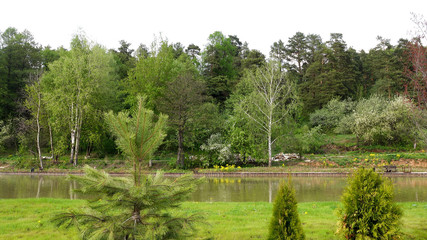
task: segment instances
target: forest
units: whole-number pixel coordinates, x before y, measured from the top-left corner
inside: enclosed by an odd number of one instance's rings
[[[320,153],[331,135],[350,135],[356,137],[357,147],[380,146],[404,149],[424,149],[427,145],[427,22],[415,17],[414,24],[419,29],[410,40],[402,38],[396,43],[381,37],[377,37],[377,44],[368,51],[357,51],[347,45],[341,33],[331,33],[329,39],[323,39],[317,34],[297,32],[290,38],[272,42],[268,57],[258,50],[250,48],[247,42],[235,35],[227,35],[219,31],[208,36],[205,46],[189,45],[184,47],[180,42],[173,43],[160,36],[148,46],[142,44],[136,48],[122,39],[119,49],[107,49],[99,43],[90,42],[83,32],[75,34],[68,48],[62,47],[55,49],[36,42],[30,31],[13,28],[0,29],[0,156],[31,156],[30,160],[22,157],[16,164],[43,168],[44,161],[60,161],[79,167],[81,159],[112,157],[119,156],[119,150],[106,122],[107,114],[121,112],[129,116],[137,109],[138,98],[159,118],[167,117],[167,129],[164,141],[155,155],[157,159],[169,158],[174,168],[204,168],[251,162],[271,165],[273,156],[279,152],[305,154]]]

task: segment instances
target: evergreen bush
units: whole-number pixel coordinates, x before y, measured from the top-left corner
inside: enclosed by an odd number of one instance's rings
[[[342,199],[343,207],[338,211],[339,217],[339,226],[338,233],[340,233],[347,239],[396,239],[400,236],[399,225],[399,221],[402,215],[402,211],[393,201],[394,194],[393,190],[393,186],[390,180],[384,178],[370,169],[360,168],[349,180],[348,185],[343,194]]]
[[[298,240],[305,239],[305,237],[299,217],[297,209],[297,202],[295,196],[295,191],[293,187],[290,179],[286,182],[282,182],[279,188],[276,198],[274,202],[273,211],[273,215],[270,223],[268,240]]]
[[[167,179],[159,172],[155,175],[145,176],[142,171],[148,166],[148,161],[161,143],[164,137],[165,116],[160,115],[155,123],[153,112],[144,108],[142,99],[140,99],[138,108],[130,118],[128,113],[123,112],[116,115],[111,112],[106,115],[106,119],[116,139],[116,143],[123,153],[132,163],[133,177],[112,177],[107,173],[85,166],[85,176],[70,176],[70,178],[77,181],[81,187],[75,191],[87,194],[91,197],[87,208],[58,214],[53,220],[59,225],[75,226],[80,230],[83,239],[185,239],[193,228],[193,223],[200,219],[198,215],[182,216],[175,214],[171,210],[179,207],[181,202],[187,199],[201,180],[196,180],[190,174],[176,179]]]

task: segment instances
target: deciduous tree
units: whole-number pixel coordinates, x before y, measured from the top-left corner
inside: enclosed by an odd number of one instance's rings
[[[61,58],[49,65],[50,71],[46,73],[43,79],[44,90],[43,90],[46,101],[46,105],[53,120],[55,128],[57,132],[64,130],[64,123],[68,126],[68,130],[70,134],[70,162],[77,166],[77,164],[82,128],[86,118],[99,114],[103,110],[107,110],[109,107],[107,103],[112,103],[113,94],[116,88],[113,80],[116,76],[112,56],[104,49],[98,45],[92,47],[83,35],[76,35],[72,41],[70,52],[63,52]],[[62,145],[68,145],[64,141]]]
[[[274,61],[270,61],[264,66],[259,68],[254,71],[248,71],[244,81],[247,81],[252,91],[241,103],[240,107],[250,121],[255,122],[260,129],[265,133],[268,147],[268,165],[271,166],[272,156],[272,146],[279,136],[275,136],[274,128],[284,119],[293,107],[296,100],[296,84],[286,77],[285,73],[280,70],[280,64]]]
[[[204,86],[202,82],[196,79],[194,75],[190,72],[184,72],[169,84],[164,95],[160,99],[159,104],[159,108],[161,112],[165,113],[169,116],[170,122],[173,125],[177,132],[178,142],[178,152],[176,165],[182,168],[184,167],[184,134],[187,130],[188,121],[193,117],[197,108],[202,104],[204,96],[202,94],[204,90]]]

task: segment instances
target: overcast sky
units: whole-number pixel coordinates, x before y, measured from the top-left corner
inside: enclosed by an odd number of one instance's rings
[[[21,31],[27,29],[32,33],[36,41],[44,46],[49,45],[54,48],[61,46],[68,48],[71,38],[79,29],[83,29],[89,39],[108,48],[118,48],[120,39],[132,43],[131,48],[137,48],[140,43],[150,45],[156,35],[160,33],[171,42],[181,42],[185,47],[192,42],[202,48],[206,45],[208,36],[215,31],[221,31],[226,35],[237,35],[242,42],[247,41],[250,49],[258,49],[267,55],[273,42],[281,39],[285,42],[298,31],[308,34],[312,33],[320,35],[324,41],[328,40],[330,33],[342,33],[347,45],[359,50],[363,49],[368,50],[376,45],[378,35],[391,40],[392,45],[400,38],[410,38],[409,32],[415,27],[411,21],[411,12],[427,15],[427,0],[407,0],[403,1],[365,0],[352,1],[340,0],[262,0],[258,1],[244,0],[161,0],[153,1],[135,0],[105,1],[91,0],[4,0],[0,5],[0,31],[4,31],[7,27],[14,27]]]

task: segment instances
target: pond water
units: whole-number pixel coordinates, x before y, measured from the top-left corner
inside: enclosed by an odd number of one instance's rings
[[[281,180],[286,179],[282,177],[254,177],[236,178],[228,177],[226,178],[207,178],[207,181],[199,187],[197,191],[192,194],[190,201],[213,202],[229,202],[262,201],[271,202],[274,198]],[[4,175],[0,174],[0,198],[66,198],[73,199],[84,198],[84,196],[72,192],[71,190],[78,187],[76,182],[71,182],[66,180],[65,176],[47,176],[25,175]],[[298,202],[324,201],[338,201],[346,184],[346,177],[311,177],[293,177],[292,179],[296,192]],[[427,201],[427,178],[419,177],[391,177],[395,187],[395,197],[396,201]]]

